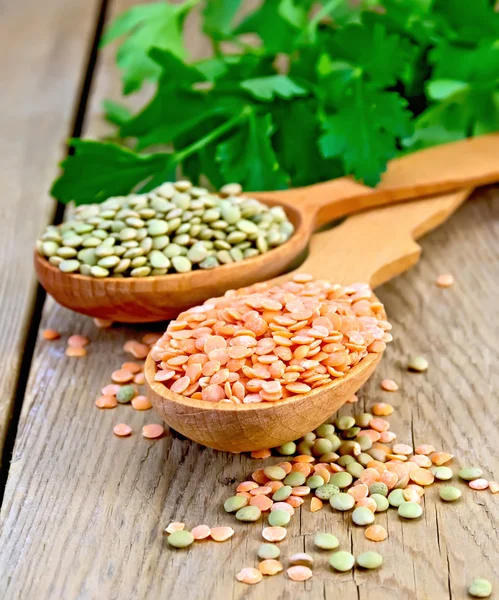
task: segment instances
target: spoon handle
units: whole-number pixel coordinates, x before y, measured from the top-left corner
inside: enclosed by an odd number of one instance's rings
[[[489,134],[458,141],[419,151],[390,161],[381,181],[376,188],[370,188],[345,177],[305,187],[273,192],[257,192],[250,195],[263,200],[273,199],[284,204],[289,204],[301,212],[314,229],[338,218],[363,210],[394,203],[459,190],[464,188],[493,183],[499,180],[499,134]]]
[[[308,257],[295,272],[307,272],[320,279],[328,279],[338,283],[348,284],[359,281],[364,281],[375,287],[391,279],[413,266],[419,259],[421,247],[414,241],[444,222],[466,199],[471,194],[472,188],[436,197],[378,209],[366,212],[350,217],[339,226],[312,236]],[[271,281],[276,282],[289,279],[289,273]]]

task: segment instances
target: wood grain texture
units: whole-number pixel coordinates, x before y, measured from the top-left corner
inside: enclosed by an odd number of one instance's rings
[[[96,0],[85,2],[78,0],[20,0],[2,2],[0,9],[0,70],[3,82],[0,97],[0,163],[2,235],[0,239],[0,294],[2,301],[0,316],[0,354],[3,359],[0,366],[0,453],[3,446],[20,371],[23,352],[35,298],[36,282],[32,268],[32,244],[44,226],[54,217],[55,204],[47,192],[57,171],[57,162],[64,156],[66,139],[70,134],[88,56],[88,50],[100,3]]]
[[[388,529],[389,539],[375,548],[384,555],[384,567],[375,573],[334,574],[327,568],[328,554],[313,550],[313,534],[319,530],[335,532],[343,547],[357,554],[373,546],[347,517],[326,508],[312,515],[306,504],[291,522],[287,540],[280,544],[284,557],[296,551],[310,550],[316,558],[313,579],[304,584],[292,583],[282,574],[250,588],[235,581],[235,574],[244,566],[255,566],[262,524],[240,525],[220,507],[238,482],[263,463],[247,456],[215,452],[171,434],[156,443],[144,440],[139,433],[143,423],[159,422],[152,413],[137,413],[127,406],[103,412],[94,407],[94,400],[114,369],[126,358],[119,348],[127,337],[139,337],[139,329],[96,330],[91,321],[50,303],[46,308],[42,327],[58,327],[65,337],[75,331],[89,335],[92,341],[86,359],[71,359],[64,357],[64,340],[38,343],[2,512],[0,540],[0,596],[9,600],[31,597],[53,600],[178,597],[196,599],[336,598],[340,595],[348,600],[465,600],[467,583],[475,576],[484,576],[499,586],[498,497],[486,492],[473,492],[457,481],[464,494],[460,502],[446,506],[437,498],[438,486],[431,487],[424,500],[425,515],[417,522],[402,523],[394,511],[377,516],[377,521]],[[499,478],[497,396],[497,299],[499,292],[499,191],[480,192],[443,226],[422,241],[423,258],[412,270],[377,290],[394,326],[394,337],[374,377],[360,391],[360,403],[341,408],[341,415],[366,410],[376,401],[389,401],[397,408],[390,420],[400,442],[427,443],[455,453],[454,469],[467,464],[481,465],[490,478]],[[231,541],[199,543],[184,553],[167,548],[162,529],[173,519],[190,525],[232,525],[237,532]],[[427,374],[408,373],[404,367],[411,353],[424,354],[431,364]],[[118,422],[130,423],[135,433],[128,439],[116,439],[111,428]],[[454,273],[456,285],[443,291],[434,285],[438,273]],[[378,389],[383,377],[395,378],[401,391],[389,394]]]

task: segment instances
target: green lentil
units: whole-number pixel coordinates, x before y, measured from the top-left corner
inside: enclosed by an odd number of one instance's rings
[[[151,192],[107,199],[103,203],[76,207],[73,219],[59,226],[49,226],[36,242],[36,250],[51,261],[54,266],[68,273],[80,273],[94,277],[107,277],[118,275],[125,277],[144,277],[178,272],[184,273],[194,269],[208,269],[253,257],[287,241],[294,231],[293,225],[288,221],[285,212],[279,207],[270,208],[256,200],[232,195],[219,197],[202,188],[193,187],[187,182],[174,183],[166,182]],[[133,259],[131,263],[116,262],[116,257]],[[91,253],[83,254],[84,250],[95,250]],[[102,268],[88,270],[88,266]],[[326,427],[323,432],[335,430]],[[76,259],[78,263],[66,263]],[[124,254],[138,248],[136,252]]]
[[[350,454],[355,456],[361,453],[361,446],[356,442],[351,440],[342,442],[338,450],[340,455]]]
[[[354,509],[352,516],[352,520],[356,525],[363,526],[373,523],[375,519],[374,514],[370,509],[366,507],[361,506]]]
[[[261,515],[261,511],[258,507],[254,506],[245,506],[237,511],[235,515],[236,519],[240,521],[247,522],[254,522],[258,520]]]
[[[483,470],[478,467],[466,467],[459,470],[458,474],[460,478],[466,481],[471,481],[480,478],[483,474]]]
[[[450,480],[453,476],[453,472],[451,468],[444,466],[435,466],[430,469],[431,473],[432,472],[436,479],[441,480]]]
[[[125,404],[130,402],[137,394],[136,389],[131,385],[125,385],[120,388],[116,394],[116,398],[119,403]]]
[[[332,496],[329,501],[332,507],[340,511],[345,511],[349,510],[353,508],[355,504],[355,500],[352,495],[345,493],[341,492]]]
[[[303,473],[294,471],[296,472],[291,472],[287,475],[283,481],[284,485],[288,485],[292,487],[296,487],[304,485],[306,480],[306,476]]]
[[[341,489],[348,487],[352,483],[353,479],[352,475],[347,472],[339,472],[333,474],[330,479],[330,483],[331,483],[337,486]]]
[[[328,435],[326,439],[328,439],[332,444],[332,452],[336,452],[339,448],[341,445],[341,439],[335,434],[330,434],[332,435]]]
[[[409,359],[407,366],[409,370],[419,372],[425,372],[428,368],[428,361],[424,357],[420,356],[414,356]]]
[[[270,543],[264,543],[259,546],[257,553],[258,557],[263,560],[272,559],[277,559],[280,555],[280,550],[277,545]]]
[[[324,485],[325,483],[324,479],[321,476],[317,475],[312,475],[306,480],[306,484],[310,489],[314,490]]]
[[[332,554],[330,561],[330,566],[336,570],[342,572],[350,571],[353,567],[355,563],[355,559],[353,555],[346,551],[339,551]]]
[[[291,517],[288,511],[280,509],[277,509],[270,512],[268,516],[268,521],[271,526],[283,526],[287,525],[290,521]]]
[[[286,471],[282,468],[278,466],[268,466],[264,468],[264,473],[269,479],[279,481],[285,479],[286,475]]]
[[[403,495],[403,490],[401,489],[393,489],[388,496],[388,500],[390,505],[397,508],[403,503],[405,502],[405,499]]]
[[[170,545],[176,548],[185,548],[191,545],[194,541],[194,537],[189,531],[183,530],[173,532],[168,536],[167,540]]]
[[[349,416],[343,416],[337,418],[334,423],[336,428],[342,431],[346,430],[354,426],[355,424],[355,420],[353,417]]]
[[[422,515],[423,511],[421,505],[416,502],[404,502],[398,506],[398,513],[401,517],[409,519],[414,519],[418,518]]]
[[[373,443],[370,437],[366,435],[359,435],[356,439],[356,440],[360,447],[363,453],[364,452],[368,450],[371,449]]]
[[[278,489],[274,493],[271,499],[277,502],[284,501],[292,494],[292,487],[288,485],[284,485],[284,486]]]
[[[389,507],[390,504],[388,498],[378,493],[374,493],[369,496],[376,502],[376,506],[377,506],[376,512],[382,512],[386,511]]]
[[[295,442],[289,442],[282,445],[277,448],[277,452],[282,455],[287,456],[293,455],[296,451],[296,446]]]
[[[354,457],[350,455],[345,455],[341,457],[337,460],[337,464],[341,466],[346,468],[349,464],[356,462]]]
[[[388,487],[385,483],[381,482],[373,482],[369,487],[369,493],[370,495],[377,494],[387,497],[388,493]]]
[[[491,582],[483,578],[475,578],[471,583],[468,589],[469,594],[474,597],[481,598],[487,598],[491,596],[493,588]]]
[[[331,452],[333,448],[333,444],[329,439],[325,438],[316,439],[312,448],[312,454],[317,457],[318,457],[327,452]]]
[[[367,552],[363,553],[358,556],[356,561],[357,565],[365,569],[374,569],[378,568],[382,565],[383,559],[381,555],[376,552],[372,551]]]
[[[333,424],[325,423],[321,425],[320,425],[314,432],[318,438],[324,438],[328,435],[331,435],[335,433],[335,428]]]
[[[373,460],[373,458],[368,454],[364,452],[362,452],[355,458],[357,458],[357,462],[359,462],[363,467],[367,467],[367,464]]]
[[[343,430],[342,434],[345,439],[355,439],[361,430],[361,427],[354,426],[344,431]]]
[[[324,463],[331,463],[335,462],[339,459],[339,455],[338,455],[334,452],[328,452],[323,455],[319,458],[319,462]]]
[[[337,537],[332,534],[328,533],[317,533],[314,538],[314,542],[315,546],[321,549],[328,550],[333,550],[339,547],[339,541]]]
[[[361,413],[355,417],[355,424],[360,427],[364,428],[368,428],[369,426],[370,421],[373,419],[373,415],[370,413]]]
[[[439,494],[441,499],[447,502],[451,502],[457,500],[462,496],[462,491],[457,488],[453,486],[448,485],[443,487],[439,490]]]
[[[233,513],[238,511],[248,505],[249,501],[247,497],[243,496],[232,496],[227,499],[224,503],[224,510],[229,513]]]
[[[350,463],[349,463],[346,468],[347,472],[357,479],[360,478],[360,477],[365,469],[362,465],[355,461]]]
[[[322,500],[328,500],[334,495],[340,493],[340,488],[332,483],[322,485],[315,490],[315,496]]]

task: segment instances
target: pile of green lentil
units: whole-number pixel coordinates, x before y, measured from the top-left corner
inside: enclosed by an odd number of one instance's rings
[[[167,182],[147,193],[109,198],[100,204],[84,205],[76,208],[72,219],[59,226],[48,226],[36,244],[37,251],[63,272],[74,273],[100,278],[145,277],[188,272],[194,269],[208,269],[254,257],[286,242],[295,231],[281,206],[269,207],[255,199],[243,196],[240,184],[229,184],[221,188],[219,195],[212,194],[207,189],[193,186],[189,181],[178,181],[174,183]]]

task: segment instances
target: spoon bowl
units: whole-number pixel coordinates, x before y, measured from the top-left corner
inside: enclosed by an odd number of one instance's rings
[[[320,425],[344,404],[367,380],[373,373],[381,358],[381,353],[375,354],[370,353],[344,376],[308,393],[294,396],[280,401],[237,405],[226,403],[213,403],[201,400],[197,400],[174,393],[163,384],[154,380],[156,372],[156,362],[149,356],[145,362],[145,375],[147,394],[157,413],[171,428],[192,440],[218,450],[234,452],[250,451],[276,447],[288,441],[297,439]]]
[[[420,151],[391,161],[379,185],[374,189],[344,177],[300,188],[273,192],[249,192],[250,196],[268,204],[282,206],[296,230],[286,243],[262,255],[209,270],[196,270],[188,273],[140,278],[96,278],[75,274],[64,273],[35,252],[35,267],[38,278],[45,290],[64,306],[89,316],[121,322],[133,323],[159,321],[172,318],[182,311],[211,297],[222,295],[226,290],[247,286],[285,272],[306,247],[315,229],[338,218],[376,207],[480,184],[492,183],[499,178],[497,155],[499,151],[499,134],[489,134]]]

